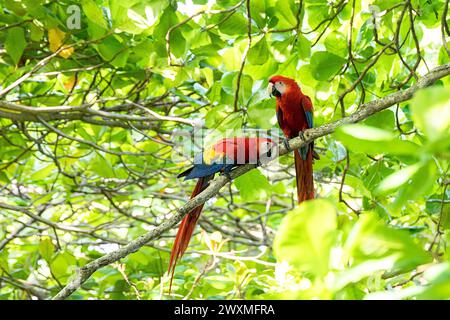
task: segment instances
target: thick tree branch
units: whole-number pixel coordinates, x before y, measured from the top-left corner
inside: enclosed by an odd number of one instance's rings
[[[225,186],[229,181],[225,176],[219,176],[210,183],[210,184],[204,191],[181,206],[173,217],[149,232],[132,241],[126,245],[95,260],[87,264],[79,269],[69,282],[53,299],[58,300],[67,298],[76,290],[97,270],[107,265],[117,261],[138,250],[149,242],[156,239],[164,232],[175,226],[189,211],[218,194],[221,188]],[[418,90],[432,84],[437,80],[449,75],[450,73],[450,63],[435,68],[426,75],[418,80],[416,84],[405,90],[391,94],[381,99],[375,100],[362,105],[360,109],[349,116],[328,124],[315,128],[306,130],[304,133],[305,141],[298,137],[289,141],[291,148],[296,149],[318,138],[332,133],[341,125],[359,122],[378,112],[398,103],[411,99],[414,93]],[[257,167],[252,164],[247,164],[239,167],[231,173],[231,178],[235,178]],[[280,146],[278,156],[284,155],[288,152],[283,146]]]
[[[149,116],[138,116],[101,110],[97,110],[90,108],[92,104],[85,104],[78,106],[64,106],[42,107],[37,107],[21,105],[5,101],[0,101],[0,118],[8,118],[12,120],[35,122],[40,122],[39,116],[47,121],[60,120],[80,120],[85,122],[92,123],[90,120],[101,119],[100,121],[106,122],[105,126],[121,126],[116,123],[135,122],[145,129],[153,129],[157,126],[150,124],[151,122],[170,121],[194,126],[198,123],[193,120],[178,117],[166,116],[161,115],[140,104],[127,100],[127,107],[140,109],[146,112]]]

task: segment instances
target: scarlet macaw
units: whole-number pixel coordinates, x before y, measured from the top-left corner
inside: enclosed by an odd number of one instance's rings
[[[313,127],[313,106],[311,100],[308,96],[304,95],[295,80],[282,76],[278,75],[270,78],[268,88],[269,95],[276,97],[276,112],[278,123],[284,134],[287,139],[291,139],[299,135],[303,137],[303,130]],[[299,203],[306,200],[314,198],[313,163],[313,158],[319,158],[313,149],[315,144],[311,143],[310,144],[294,151],[295,157],[296,180],[298,200]],[[290,150],[287,140],[284,140],[286,148]]]
[[[247,163],[259,163],[260,159],[266,156],[271,157],[271,149],[274,144],[272,140],[268,138],[235,137],[233,138],[222,139],[204,152],[196,155],[194,159],[194,166],[179,174],[178,177],[185,177],[185,180],[194,179],[199,179],[192,193],[191,198],[193,198],[204,190],[208,185],[209,181],[213,179],[216,173],[221,172],[228,176],[231,170],[237,166]],[[186,215],[180,224],[171,253],[168,271],[171,275],[170,284],[171,289],[176,264],[186,250],[203,207],[202,203]]]

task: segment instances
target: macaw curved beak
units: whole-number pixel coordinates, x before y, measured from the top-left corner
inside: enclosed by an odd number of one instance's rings
[[[274,96],[277,97],[281,97],[281,93],[277,90],[276,86],[271,82],[269,82],[267,89],[267,91],[270,97]]]

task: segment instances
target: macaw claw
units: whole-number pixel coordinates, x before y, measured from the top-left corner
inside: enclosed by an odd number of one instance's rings
[[[232,181],[232,178],[230,174],[230,171],[224,171],[219,175],[222,175],[226,177],[229,181]]]
[[[287,138],[283,138],[283,143],[285,147],[289,152],[292,151],[292,150],[289,144],[289,140]]]
[[[304,135],[303,131],[300,131],[298,135],[301,139],[303,141],[305,141],[306,140]]]

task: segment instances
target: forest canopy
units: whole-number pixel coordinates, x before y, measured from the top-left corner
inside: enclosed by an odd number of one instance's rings
[[[447,0],[184,0],[80,0],[3,0],[0,4],[0,299],[450,299],[450,195],[448,174],[450,155],[450,20]],[[175,178],[191,164],[193,154],[205,146],[181,145],[188,157],[180,158],[176,135],[200,135],[206,146],[230,131],[239,134],[270,130],[281,136],[275,111],[275,100],[265,91],[270,77],[277,74],[295,79],[314,104],[314,127],[305,134],[321,158],[314,163],[315,199],[297,205],[293,155],[282,148],[281,156],[259,167],[245,166],[232,173],[232,182],[218,175],[202,197],[188,201],[195,184]],[[167,270],[177,225],[190,208],[207,201],[188,249],[176,268],[171,294]],[[298,147],[306,142],[296,138],[292,145]]]

